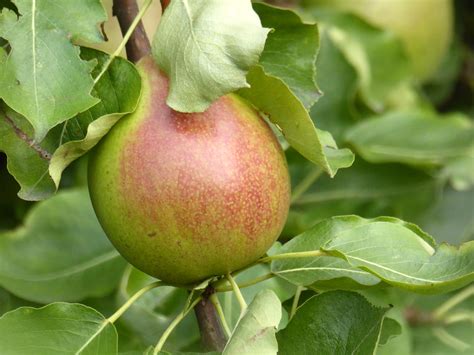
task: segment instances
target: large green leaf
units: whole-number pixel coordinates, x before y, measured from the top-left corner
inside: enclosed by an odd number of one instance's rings
[[[474,280],[474,242],[465,243],[458,248],[443,244],[434,249],[430,238],[415,226],[393,218],[384,217],[368,220],[353,216],[347,217],[337,217],[333,219],[337,223],[341,222],[345,227],[331,237],[331,241],[321,249],[332,255],[339,256],[348,261],[351,265],[370,272],[392,285],[417,292],[430,293],[441,293],[456,289],[468,284]]]
[[[260,18],[263,26],[275,29],[268,36],[266,43],[259,62],[263,67],[267,74],[277,77],[287,84],[290,89],[302,103],[306,109],[309,109],[321,95],[315,81],[316,75],[316,71],[315,62],[319,47],[319,35],[317,25],[304,23],[296,13],[290,10],[272,7],[261,3],[254,3],[253,6]]]
[[[239,90],[239,94],[249,100],[259,109],[268,115],[269,119],[280,128],[285,138],[291,146],[312,162],[322,167],[330,176],[334,176],[339,168],[350,167],[355,157],[349,149],[338,149],[336,144],[328,132],[317,130],[308,113],[301,102],[291,91],[289,87],[279,78],[266,74],[261,66],[257,65],[250,70],[247,77],[251,87]]]
[[[248,86],[246,79],[246,73],[251,66],[257,63],[263,49],[268,30],[263,28],[257,15],[252,8],[250,0],[228,0],[224,2],[220,0],[173,0],[164,13],[153,41],[153,55],[158,64],[170,77],[170,88],[167,102],[170,107],[180,112],[202,112],[217,98],[240,88]]]
[[[15,230],[0,233],[0,285],[20,297],[42,303],[57,301],[77,301],[87,297],[105,295],[117,286],[124,268],[125,262],[107,239],[96,218],[86,189],[63,192],[48,200],[34,206],[26,218],[24,225]]]
[[[117,354],[117,334],[114,326],[95,310],[84,305],[63,303],[54,303],[41,308],[23,307],[7,313],[0,318],[0,332],[1,336],[0,347],[0,353],[6,355],[19,355],[84,354]]]
[[[460,114],[449,115],[443,118],[427,111],[398,111],[389,113],[364,121],[347,132],[347,140],[365,160],[372,162],[398,162],[415,165],[431,167],[442,166],[462,157],[474,157],[474,126],[468,118]]]
[[[264,25],[275,28],[267,40],[259,64],[250,69],[247,77],[250,87],[239,90],[239,94],[247,99],[261,111],[280,129],[288,143],[310,161],[321,166],[330,176],[334,176],[339,168],[345,168],[352,164],[354,156],[348,149],[338,149],[335,141],[329,133],[316,128],[307,111],[317,99],[320,94],[315,82],[316,71],[315,62],[319,47],[319,39],[317,25],[305,24],[293,11],[275,8],[260,4],[254,4],[255,8],[261,17]],[[290,68],[287,63],[295,63]]]
[[[297,312],[286,328],[278,333],[279,354],[285,355],[290,354],[300,355],[325,354],[373,354],[379,342],[385,315],[389,308],[378,308],[369,303],[365,298],[358,294],[344,291],[333,291],[324,293],[311,298],[298,308]],[[390,330],[386,329],[385,338],[389,335]],[[396,331],[395,327],[391,327],[391,331]]]
[[[51,130],[42,142],[38,143],[33,140],[33,129],[26,119],[4,105],[0,107],[0,151],[5,151],[8,157],[8,169],[22,187],[18,195],[25,200],[41,200],[51,196],[58,188],[63,170],[73,161],[89,151],[109,130],[122,116],[134,110],[141,92],[141,82],[139,74],[133,65],[125,59],[116,58],[94,87],[92,94],[101,100],[95,106],[60,125]],[[98,76],[102,66],[109,57],[106,53],[82,47],[81,56],[84,60],[97,60],[99,64],[92,73],[94,77]]]
[[[232,355],[259,354],[264,355],[277,354],[278,346],[275,335],[276,329],[280,321],[281,315],[281,305],[279,299],[273,291],[269,290],[261,290],[255,297],[244,313],[239,321],[223,351],[223,355]]]
[[[330,255],[342,258],[351,266],[372,274],[391,285],[417,292],[430,293],[441,293],[462,287],[474,280],[474,242],[466,243],[457,248],[444,244],[436,247],[433,239],[414,225],[392,217],[381,217],[374,219],[366,219],[356,216],[340,216],[319,223],[307,232],[295,238],[285,245],[283,251],[287,253],[320,250]],[[324,262],[325,256],[279,259],[272,263],[272,269],[277,275],[286,277],[289,273],[294,283],[307,285],[322,278],[317,266],[312,270],[313,264],[317,265]],[[328,278],[334,278],[340,270],[331,271]],[[325,238],[326,244],[319,248],[321,238]],[[353,275],[351,278],[360,283]]]
[[[296,285],[309,287],[317,289],[324,288],[343,289],[360,288],[367,286],[372,286],[380,283],[380,279],[367,272],[350,265],[350,264],[341,258],[330,256],[323,256],[315,258],[300,258],[276,260],[272,263],[272,272],[278,276]],[[278,254],[283,253],[300,252],[320,249],[327,243],[344,228],[344,224],[336,223],[330,219],[316,224],[312,229],[294,238],[283,246],[280,250]]]
[[[12,108],[27,118],[34,130],[34,141],[41,141],[51,128],[96,104],[99,100],[91,95],[94,82],[90,73],[96,62],[86,62],[79,57],[79,48],[74,46],[71,41],[82,40],[88,42],[97,42],[104,41],[97,25],[108,18],[99,0],[76,1],[64,1],[60,3],[56,1],[16,0],[15,2],[20,14],[19,18],[12,10],[3,10],[0,14],[0,36],[8,40],[11,50],[7,57],[0,55],[0,97]]]

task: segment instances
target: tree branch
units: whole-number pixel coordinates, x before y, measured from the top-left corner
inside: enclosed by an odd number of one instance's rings
[[[206,351],[217,351],[222,352],[226,344],[227,340],[224,330],[216,310],[213,304],[209,298],[216,291],[209,285],[203,294],[203,298],[194,308],[198,323],[201,335],[201,339]]]
[[[143,57],[151,53],[151,48],[150,43],[144,29],[142,22],[140,22],[132,34],[126,45],[127,56],[129,60],[135,63]],[[137,15],[139,10],[136,0],[113,0],[113,15],[117,17],[122,33],[124,36],[128,29]]]
[[[161,4],[162,10],[163,12],[169,4],[170,4],[171,0],[161,0]]]

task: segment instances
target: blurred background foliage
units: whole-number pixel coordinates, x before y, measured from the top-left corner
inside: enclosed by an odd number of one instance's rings
[[[358,1],[299,0],[274,0],[267,3],[295,9],[306,21],[317,21],[320,26],[320,49],[317,61],[317,83],[324,94],[311,110],[311,116],[320,128],[331,131],[340,147],[350,147],[356,154],[356,161],[351,168],[340,170],[332,180],[291,148],[286,151],[294,192],[289,218],[280,240],[288,240],[325,218],[338,215],[355,214],[368,218],[383,215],[394,216],[417,224],[438,241],[456,245],[474,238],[474,2],[470,0],[407,0],[402,3],[420,4],[426,11],[417,13],[419,23],[401,32],[390,26],[384,28],[381,9],[374,16],[348,4]],[[34,267],[50,276],[58,266],[50,264],[52,258],[64,259],[63,269],[77,250],[60,243],[69,229],[58,227],[69,223],[69,228],[89,234],[86,239],[105,238],[100,230],[88,229],[69,218],[67,213],[57,214],[53,211],[72,199],[76,210],[91,208],[73,194],[87,194],[87,156],[78,160],[65,171],[58,196],[46,202],[28,202],[17,198],[19,186],[6,170],[6,156],[0,152],[0,239],[15,235],[16,240],[34,236],[24,232],[35,225],[24,221],[26,216],[50,213],[49,236],[43,236],[43,249],[52,248],[51,256],[36,261]],[[450,295],[422,297],[395,290],[362,291],[373,303],[390,301],[395,306],[390,315],[401,322],[405,332],[379,349],[381,354],[454,354],[469,353],[469,346],[473,347],[473,297],[458,305],[456,311],[470,315],[465,322],[454,323],[447,328],[449,335],[444,334],[430,315],[432,310],[440,306]],[[181,309],[187,294],[183,290],[159,288],[139,301],[119,323],[120,349],[125,352],[154,342],[157,335]],[[128,266],[120,265],[102,265],[105,275],[121,272],[114,282],[96,295],[53,297],[55,301],[72,300],[88,304],[108,315],[131,294],[149,281],[149,277]],[[0,314],[19,306],[44,303],[39,294],[25,297],[21,284],[15,277],[26,282],[41,282],[41,277],[35,281],[26,269],[22,275],[11,276],[20,266],[10,264],[19,259],[6,255],[15,251],[6,243],[0,243],[0,287]],[[197,324],[191,317],[180,325],[170,340],[170,349],[195,350],[199,340]],[[95,47],[110,52],[114,50],[122,38],[115,18],[111,17],[111,0],[103,0],[110,17],[104,28],[110,41]],[[160,7],[156,0],[144,19],[147,32],[152,35],[159,21]],[[285,282],[271,282],[282,301],[290,299],[294,291]],[[406,42],[427,30],[432,36],[420,48]],[[229,318],[235,320],[237,307],[225,294],[222,301]],[[33,241],[30,245],[23,243],[24,252],[34,253],[38,247]],[[263,284],[245,291],[250,299]],[[440,4],[452,9],[443,14],[436,13]],[[359,0],[368,5],[372,0]]]

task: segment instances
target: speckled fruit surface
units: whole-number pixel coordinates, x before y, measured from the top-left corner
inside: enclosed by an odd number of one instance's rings
[[[264,254],[280,234],[288,213],[290,194],[290,181],[285,157],[271,129],[248,104],[235,95],[223,96],[206,111],[198,114],[184,114],[171,110],[165,102],[168,91],[168,81],[150,58],[144,58],[137,64],[143,79],[143,91],[138,110],[121,119],[91,153],[89,163],[89,189],[93,205],[101,225],[116,248],[129,262],[141,270],[171,284],[184,285],[215,275],[221,275],[248,265]]]

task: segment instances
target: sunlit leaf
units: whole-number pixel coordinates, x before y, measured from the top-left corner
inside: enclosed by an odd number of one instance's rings
[[[281,315],[281,305],[279,299],[273,291],[269,290],[263,290],[257,294],[242,316],[232,334],[223,352],[223,355],[268,354],[277,354],[278,346],[275,335],[276,329],[280,321]]]
[[[176,0],[171,2],[164,13],[153,42],[153,55],[158,64],[170,77],[170,88],[167,104],[175,110],[183,112],[202,112],[217,98],[243,87],[247,87],[246,74],[249,68],[256,63],[263,49],[268,30],[263,28],[257,15],[253,10],[249,0],[228,0],[224,2],[220,0]]]
[[[8,169],[22,187],[18,195],[24,200],[42,200],[51,196],[58,189],[63,170],[72,162],[92,149],[95,145],[123,115],[135,110],[141,91],[139,74],[133,65],[123,58],[116,58],[94,87],[92,93],[101,101],[88,110],[77,115],[63,124],[52,129],[41,143],[35,142],[33,138],[33,128],[24,117],[0,103],[0,151],[4,151],[8,157]],[[96,60],[100,63],[93,71],[94,78],[98,75],[102,66],[108,58],[108,54],[95,50],[83,48],[81,54],[82,58],[88,60]]]
[[[265,73],[263,67],[258,65],[253,67],[249,72],[247,79],[252,87],[239,90],[239,94],[249,100],[259,109],[268,115],[269,119],[281,129],[285,138],[292,147],[312,162],[322,167],[330,176],[334,176],[339,168],[350,167],[355,157],[349,149],[337,149],[336,144],[328,132],[317,130],[304,106],[281,79]]]
[[[20,13],[19,18],[12,10],[3,10],[0,14],[0,36],[8,40],[11,50],[7,57],[0,55],[0,97],[13,109],[27,118],[34,130],[33,139],[40,142],[51,128],[96,104],[99,100],[90,94],[94,84],[90,73],[97,63],[82,60],[79,55],[79,48],[74,46],[70,41],[83,40],[91,43],[104,41],[97,25],[108,18],[99,0],[57,2],[53,1],[18,0],[14,2]]]
[[[260,18],[263,26],[274,29],[269,34],[259,62],[263,67],[267,74],[277,77],[287,84],[290,89],[301,102],[306,109],[309,109],[322,94],[319,90],[315,81],[316,75],[316,69],[315,62],[319,47],[319,39],[318,26],[315,24],[304,23],[296,13],[291,10],[273,7],[260,3],[254,3],[253,6]]]

